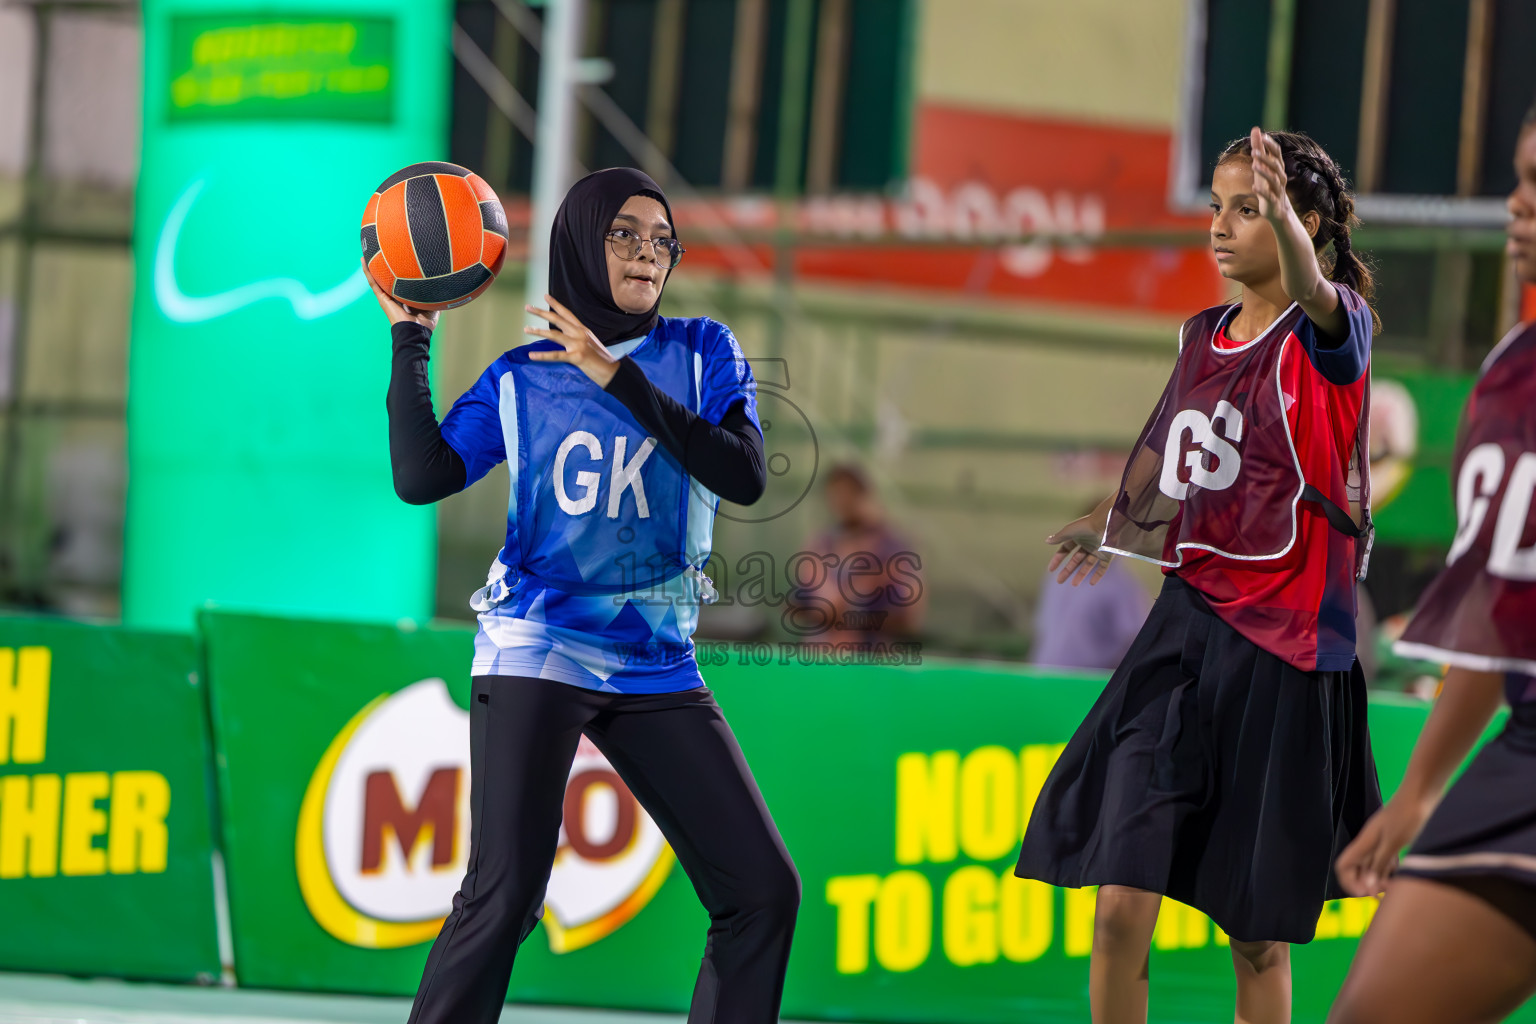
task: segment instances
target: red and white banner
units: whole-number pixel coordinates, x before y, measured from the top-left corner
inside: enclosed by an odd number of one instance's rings
[[[1208,220],[1169,211],[1166,198],[1171,136],[1167,131],[1105,126],[923,104],[916,113],[912,173],[903,198],[848,194],[804,199],[794,207],[794,274],[801,280],[893,287],[948,295],[1009,298],[1189,315],[1221,301],[1227,292],[1203,239]],[[779,208],[771,197],[757,195],[673,204],[680,236],[688,247],[687,263],[749,276],[772,271]],[[525,203],[506,209],[514,229],[528,223]],[[1105,237],[1140,232],[1156,237],[1103,245]]]

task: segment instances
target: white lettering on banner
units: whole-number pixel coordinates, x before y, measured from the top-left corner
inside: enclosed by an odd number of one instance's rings
[[[1452,564],[1469,550],[1480,532],[1493,496],[1497,491],[1505,469],[1505,458],[1501,445],[1492,442],[1479,445],[1468,454],[1462,465],[1457,482],[1457,494],[1458,530],[1447,557],[1447,565]]]
[[[907,201],[889,204],[866,197],[836,197],[808,200],[805,212],[806,227],[810,232],[845,238],[879,238],[890,232],[909,239],[940,238],[989,242],[1030,237],[1027,243],[1002,247],[998,263],[1008,274],[1031,279],[1047,272],[1057,257],[1080,264],[1094,259],[1093,243],[1105,234],[1106,216],[1104,198],[1096,193],[1047,192],[1024,185],[1001,193],[992,185],[978,181],[961,182],[948,190],[929,179],[917,177],[910,182]]]
[[[1533,493],[1536,489],[1536,453],[1527,452],[1520,455],[1509,475],[1499,516],[1495,527],[1488,563],[1488,572],[1503,578],[1518,581],[1536,580],[1536,542],[1523,548],[1519,544],[1528,525]]]
[[[565,489],[564,469],[566,460],[572,449],[579,445],[584,447],[592,461],[599,461],[603,458],[601,444],[596,437],[588,431],[578,430],[567,436],[557,449],[553,471],[555,492],[558,504],[563,511],[574,516],[581,515],[593,509],[597,501],[597,489],[600,482],[600,473],[582,470],[576,474],[576,485],[585,489],[580,500],[571,500]]]
[[[1212,491],[1224,490],[1236,482],[1242,461],[1234,444],[1243,440],[1244,417],[1230,402],[1218,401],[1213,417],[1208,418],[1197,410],[1187,409],[1178,413],[1171,422],[1165,447],[1159,490],[1175,500],[1184,501],[1191,483]],[[1216,460],[1215,469],[1207,469],[1205,465],[1206,454]],[[1180,465],[1190,469],[1188,482],[1180,478]],[[1186,450],[1185,433],[1194,448]],[[1220,423],[1223,429],[1218,433],[1215,425]]]
[[[649,515],[648,506],[640,470],[654,448],[656,442],[654,438],[647,437],[631,460],[626,463],[625,456],[627,445],[627,436],[621,435],[616,438],[612,469],[612,476],[607,513],[608,518],[618,518],[623,492],[627,489],[634,489],[638,516],[646,519]]]

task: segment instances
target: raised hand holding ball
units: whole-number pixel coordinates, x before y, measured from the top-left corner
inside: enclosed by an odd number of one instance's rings
[[[488,288],[504,263],[508,234],[505,213],[495,193],[482,178],[465,168],[448,162],[426,162],[410,165],[387,178],[369,199],[363,216],[361,234],[364,264],[373,284],[402,305],[421,310],[444,310],[465,304]]]

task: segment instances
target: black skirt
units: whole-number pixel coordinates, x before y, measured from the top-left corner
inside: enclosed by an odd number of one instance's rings
[[[1451,787],[1398,867],[1401,874],[1446,879],[1469,875],[1495,875],[1536,887],[1536,757],[1536,705],[1517,704],[1504,729],[1479,752],[1461,776]]]
[[[1064,887],[1117,884],[1160,893],[1205,913],[1231,937],[1244,941],[1310,942],[1324,901],[1344,896],[1333,872],[1333,861],[1382,802],[1367,726],[1367,696],[1360,670],[1305,673],[1255,645],[1216,616],[1196,589],[1169,575],[1138,637],[1051,772],[1038,799],[1024,838],[1016,874]]]

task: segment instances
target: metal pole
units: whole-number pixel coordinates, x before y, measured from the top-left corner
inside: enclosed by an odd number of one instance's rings
[[[1296,20],[1296,0],[1272,0],[1265,94],[1262,121],[1265,132],[1282,131],[1288,129],[1289,100]]]
[[[536,145],[533,164],[526,297],[529,304],[543,307],[547,290],[550,229],[557,209],[572,182],[573,148],[575,129],[578,50],[584,22],[585,0],[549,0],[542,38]]]
[[[1393,28],[1395,24],[1397,0],[1369,0],[1368,18],[1364,52],[1360,123],[1355,185],[1358,194],[1368,195],[1379,191],[1385,145],[1387,106],[1393,54]]]
[[[790,0],[786,18],[783,70],[778,118],[778,138],[775,184],[778,199],[793,201],[800,191],[800,178],[804,152],[805,101],[807,94],[814,26],[814,9],[811,0]]]
[[[770,356],[782,357],[785,337],[792,319],[794,258],[793,248],[795,201],[801,191],[800,178],[804,154],[805,107],[814,31],[812,0],[790,0],[786,18],[782,79],[779,105],[775,184],[778,211],[774,267],[776,310],[770,337]]]

